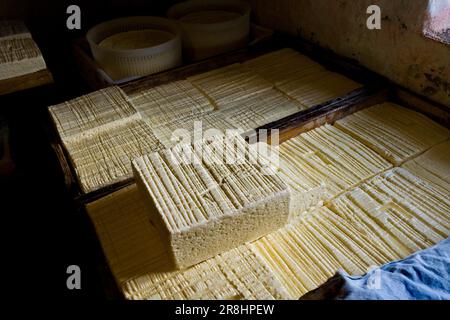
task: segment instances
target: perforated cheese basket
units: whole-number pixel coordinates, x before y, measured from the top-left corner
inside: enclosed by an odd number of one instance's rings
[[[243,47],[247,45],[250,26],[250,6],[245,2],[229,0],[193,0],[174,5],[167,13],[168,17],[179,21],[182,30],[183,44],[183,53],[188,60],[195,61]],[[193,13],[212,10],[225,11],[223,12],[238,13],[237,17],[224,21],[219,22],[203,23],[196,21],[183,21],[183,17]]]
[[[86,37],[89,44],[94,58],[113,80],[136,76],[142,76],[158,72],[178,66],[182,63],[181,42],[180,30],[176,22],[164,18],[154,17],[132,17],[116,19],[99,24],[88,31]],[[100,46],[100,43],[105,39],[113,35],[124,32],[146,30],[163,31],[169,33],[168,39],[160,44],[149,47],[136,49],[114,49]]]

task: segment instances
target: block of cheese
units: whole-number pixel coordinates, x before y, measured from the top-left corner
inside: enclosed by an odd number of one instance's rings
[[[89,94],[50,107],[49,111],[60,135],[63,140],[68,140],[72,138],[78,139],[82,135],[90,135],[95,132],[108,130],[119,124],[123,124],[128,121],[132,121],[141,118],[137,111],[129,101],[127,97],[119,87],[113,86],[93,92]]]
[[[135,107],[148,122],[152,128],[159,127],[163,127],[168,123],[189,117],[196,116],[213,111],[214,107],[204,95],[187,80],[180,80],[141,91],[130,95],[130,100]]]
[[[346,117],[336,122],[336,126],[345,131],[371,148],[376,151],[385,158],[397,166],[428,149],[434,145],[450,138],[450,131],[434,122],[425,116],[419,113],[392,103],[386,102],[360,111]]]
[[[291,210],[294,215],[298,215],[321,200],[328,201],[348,189],[391,167],[390,163],[385,160],[373,151],[349,135],[330,125],[325,125],[297,136],[279,145],[279,164],[275,167],[282,180],[291,188]]]
[[[266,265],[262,261],[247,245],[243,245],[196,265],[181,271],[174,270],[164,244],[161,240],[155,227],[148,218],[148,213],[140,193],[137,189],[136,185],[132,185],[93,202],[87,205],[87,210],[95,228],[110,268],[119,287],[127,299],[287,299],[288,295]]]
[[[386,243],[385,248],[379,247],[380,251],[391,252],[391,256],[403,257],[432,245],[444,239],[450,235],[450,200],[430,184],[402,168],[395,168],[373,178],[355,189],[346,193],[331,201],[329,207],[339,215],[350,222],[361,232],[374,241],[378,242],[382,240]]]
[[[41,70],[46,69],[46,64],[38,47],[31,37],[25,37],[21,36],[17,37],[8,36],[4,38],[0,38],[0,80],[12,78],[36,72]]]
[[[449,197],[450,195],[450,139],[433,147],[424,153],[408,161],[401,166],[422,179],[427,181],[440,190]]]
[[[79,137],[65,142],[65,146],[68,152],[74,167],[82,189],[86,193],[125,179],[132,177],[131,160],[137,157],[160,149],[163,147],[159,141],[154,135],[150,127],[141,120],[135,120],[123,124],[117,125],[105,131],[100,131]]]
[[[214,112],[200,113],[194,113],[187,115],[181,116],[171,121],[167,122],[162,126],[158,126],[152,127],[156,137],[167,148],[182,144],[198,142],[205,138],[224,134],[232,131],[240,134],[243,131],[236,129],[234,125],[230,123],[222,113],[218,111],[212,111]]]
[[[356,89],[362,87],[362,85],[340,74],[327,71],[319,71],[280,85],[277,85],[277,89],[283,92],[292,98],[295,99],[305,106],[309,108],[326,102],[345,95]]]
[[[298,112],[304,109],[304,106],[293,100],[287,97],[275,89],[271,89],[258,94],[258,95],[235,101],[230,101],[224,109],[222,113],[227,121],[233,124],[236,128],[240,128],[244,132],[250,131],[267,124]]]
[[[289,192],[287,186],[273,172],[265,170],[254,157],[244,139],[238,135],[216,137],[180,148],[162,150],[134,160],[133,165],[135,176],[149,209],[149,215],[160,231],[163,239],[168,245],[175,264],[179,268],[188,267],[262,236],[281,227],[288,222],[289,214]]]
[[[146,29],[142,30],[135,30],[116,33],[102,40],[99,44],[99,46],[104,48],[118,50],[128,50],[148,48],[160,45],[170,40],[174,37],[173,33],[165,31],[153,29]]]
[[[292,49],[288,48],[285,48],[280,50],[274,51],[244,62],[243,65],[249,68],[256,73],[276,86],[278,86],[289,82],[303,78],[310,75],[319,74],[325,70],[321,65]]]
[[[188,80],[210,98],[219,110],[226,108],[229,104],[231,102],[257,95],[272,88],[272,84],[270,83],[240,64],[234,64],[189,77]]]

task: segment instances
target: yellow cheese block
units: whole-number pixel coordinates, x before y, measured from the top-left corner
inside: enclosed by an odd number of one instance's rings
[[[136,157],[155,151],[163,147],[154,135],[150,127],[141,120],[134,120],[114,127],[108,130],[98,132],[65,142],[65,146],[69,154],[81,186],[84,192],[89,192],[122,180],[132,177],[131,161]]]
[[[46,64],[38,47],[32,38],[20,36],[16,37],[11,36],[7,36],[4,38],[0,38],[0,80],[12,78],[36,72],[41,70],[46,69]]]
[[[130,95],[130,100],[133,105],[146,120],[152,128],[163,127],[168,123],[189,117],[194,115],[197,116],[214,110],[213,106],[203,94],[188,81],[184,80],[180,80],[141,91]]]
[[[323,193],[322,200],[330,200],[346,190],[391,167],[389,163],[370,149],[346,133],[331,125],[325,125],[295,137],[283,143],[278,147],[280,161],[276,171],[291,189],[292,194],[301,196],[305,191],[317,195],[311,198],[317,202],[318,192],[322,187]],[[296,201],[293,195],[292,207],[298,204],[297,208],[291,208],[297,215],[309,208],[312,204],[301,197]]]
[[[387,102],[360,111],[337,121],[335,125],[339,128],[347,132],[377,152],[392,163],[397,166],[423,152],[433,146],[450,138],[450,131],[434,122],[425,116],[419,113],[392,103]]]
[[[408,161],[401,166],[414,174],[430,183],[441,191],[447,198],[450,197],[450,139],[433,147],[424,153]]]
[[[49,108],[50,113],[60,136],[65,141],[72,139],[78,139],[82,136],[90,135],[96,132],[108,130],[119,124],[123,124],[128,121],[132,121],[141,118],[137,111],[129,101],[127,97],[119,87],[113,86],[67,101]]]
[[[278,89],[299,102],[309,108],[343,96],[358,88],[362,87],[362,85],[340,74],[327,71],[321,71],[319,72],[312,73],[303,77],[277,86]]]
[[[258,95],[234,101],[230,101],[221,112],[225,119],[244,132],[250,131],[298,112],[304,109],[304,106],[293,100],[287,97],[275,89],[271,89],[258,94]]]
[[[259,257],[250,250],[248,245],[244,245],[189,268],[179,271],[173,269],[166,247],[159,237],[158,231],[149,219],[148,214],[140,194],[134,184],[87,205],[87,210],[92,220],[111,270],[119,286],[127,299],[285,299],[289,297],[287,293]]]
[[[227,107],[229,103],[249,97],[257,95],[272,88],[272,84],[270,83],[240,64],[233,64],[228,66],[189,77],[188,80],[210,98],[212,102],[216,105],[219,110]]]
[[[238,135],[217,137],[180,148],[162,150],[134,160],[133,167],[137,183],[141,190],[149,209],[149,216],[160,231],[163,239],[168,245],[176,266],[180,268],[188,267],[247,242],[258,238],[285,225],[289,217],[289,192],[286,185],[273,172],[265,171],[243,138]]]

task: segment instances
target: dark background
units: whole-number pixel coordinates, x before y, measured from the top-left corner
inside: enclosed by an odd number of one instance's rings
[[[11,176],[0,176],[0,209],[4,255],[3,261],[6,268],[6,283],[11,295],[18,298],[47,299],[101,299],[118,297],[111,283],[101,249],[90,221],[84,212],[77,209],[65,188],[62,173],[48,141],[47,127],[48,123],[47,107],[91,91],[79,76],[71,50],[71,41],[84,35],[93,25],[113,18],[136,15],[155,15],[164,16],[167,9],[177,1],[149,1],[142,0],[110,1],[14,0],[0,0],[0,19],[19,19],[24,20],[41,50],[55,81],[53,85],[37,88],[0,97],[0,116],[6,120],[10,129],[10,142],[16,169]],[[81,267],[82,290],[67,290],[66,285],[66,268],[73,263]],[[80,5],[82,30],[70,30],[66,29],[67,7],[72,4]]]

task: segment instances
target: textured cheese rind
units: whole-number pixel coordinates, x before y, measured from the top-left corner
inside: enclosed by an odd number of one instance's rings
[[[294,99],[295,99],[305,106],[309,108],[343,96],[363,86],[362,85],[340,74],[327,71],[322,71],[310,74],[296,80],[277,86],[278,89]]]
[[[143,193],[153,220],[162,234],[163,239],[170,243],[170,251],[178,268],[187,267],[264,235],[281,227],[287,222],[289,214],[289,193],[286,185],[274,174],[266,174],[263,167],[253,159],[243,138],[237,135],[215,137],[210,140],[183,147],[183,154],[177,149],[168,149],[133,160],[133,167],[137,181]],[[191,161],[183,162],[181,156],[187,154]],[[232,156],[236,156],[239,160],[231,163]]]
[[[187,80],[180,80],[141,91],[137,93],[130,95],[130,101],[144,118],[146,118],[152,128],[159,127],[164,127],[166,124],[179,119],[183,119],[194,115],[198,116],[213,111],[214,107],[204,95]]]
[[[275,89],[270,89],[257,95],[236,101],[230,101],[222,112],[222,114],[228,122],[233,124],[237,128],[241,129],[244,133],[255,129],[303,110],[305,107],[294,100],[290,99]]]
[[[298,215],[321,200],[327,201],[335,197],[344,191],[355,186],[379,173],[388,169],[392,166],[379,155],[349,135],[335,127],[329,125],[325,125],[295,137],[281,144],[278,148],[280,162],[276,170],[280,176],[291,189],[292,196],[291,209],[294,215]],[[311,201],[306,201],[304,197],[309,197]]]
[[[386,244],[386,248],[377,247],[394,256],[404,257],[414,252],[432,245],[444,239],[450,235],[450,202],[446,196],[430,184],[402,168],[395,168],[373,178],[373,179],[357,188],[342,195],[331,202],[330,208],[346,219],[350,221],[369,237],[377,242],[383,240]]]
[[[397,105],[392,103],[383,103],[360,111],[344,118],[334,123],[337,127],[345,131],[371,148],[395,165],[398,166],[404,162],[418,155],[434,145],[444,141],[450,138],[450,131],[434,122],[425,116],[419,113]]]
[[[87,210],[92,220],[111,270],[119,286],[127,299],[287,299],[288,295],[262,260],[251,251],[246,244],[182,271],[173,270],[166,247],[159,237],[158,231],[148,218],[148,214],[141,196],[135,184],[109,195],[87,205]]]
[[[0,80],[16,77],[36,72],[47,68],[41,53],[34,40],[30,37],[24,37],[20,36],[18,37],[12,37],[0,38]]]
[[[415,158],[408,161],[401,166],[422,179],[432,184],[443,192],[446,193],[448,198],[450,195],[450,139],[433,147],[429,150]]]
[[[77,139],[73,139],[64,143],[74,167],[82,189],[85,192],[90,192],[100,188],[128,178],[132,177],[131,161],[136,157],[161,149],[163,147],[159,141],[154,135],[150,127],[141,120],[134,120],[116,126],[109,130],[96,132],[89,135],[85,135]]]
[[[248,69],[240,64],[234,64],[193,76],[187,78],[191,83],[206,95],[219,110],[226,108],[230,102],[236,101],[257,95],[272,88],[273,85]]]
[[[265,79],[277,86],[296,80],[300,79],[309,75],[320,73],[325,70],[321,65],[292,49],[288,48],[284,48],[258,57],[244,62],[243,65],[247,67]]]
[[[113,130],[115,126],[142,118],[130,102],[127,97],[119,87],[113,86],[93,92],[89,94],[50,107],[49,111],[60,135],[64,142],[73,139],[78,139],[83,136],[94,134],[100,131],[104,131]]]

